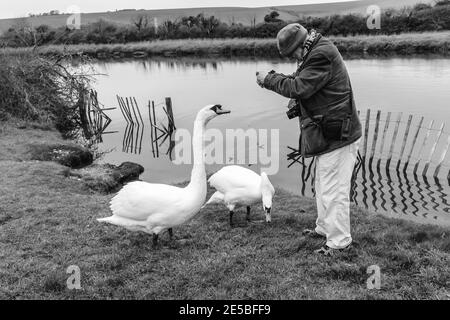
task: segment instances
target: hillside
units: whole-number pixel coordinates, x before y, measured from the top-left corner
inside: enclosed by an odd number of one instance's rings
[[[81,20],[83,24],[91,23],[101,19],[121,24],[128,24],[135,18],[143,15],[152,18],[157,18],[158,22],[175,19],[184,16],[196,15],[202,13],[208,16],[212,15],[229,24],[233,22],[249,25],[254,18],[257,23],[263,21],[265,15],[276,9],[280,14],[280,18],[287,21],[291,20],[295,20],[302,16],[323,16],[344,13],[358,13],[365,14],[367,7],[371,5],[379,5],[382,9],[393,8],[399,8],[416,4],[420,2],[425,3],[432,3],[434,0],[360,0],[358,1],[348,1],[336,3],[326,3],[302,5],[290,6],[282,6],[251,8],[239,7],[222,7],[200,8],[171,9],[155,10],[125,10],[110,12],[82,14]],[[64,25],[67,21],[68,15],[57,15],[55,16],[44,16],[28,18],[4,19],[0,20],[0,33],[2,33],[12,26],[25,21],[33,26],[38,26],[44,24],[54,27],[59,27]]]

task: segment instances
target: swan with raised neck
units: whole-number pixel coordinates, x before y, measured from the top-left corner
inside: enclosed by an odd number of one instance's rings
[[[139,181],[132,182],[125,185],[111,201],[110,206],[113,216],[96,220],[120,226],[132,231],[142,231],[153,235],[153,243],[157,244],[158,234],[165,230],[169,230],[169,233],[172,237],[172,228],[184,223],[197,214],[205,201],[207,188],[204,152],[204,135],[207,123],[217,116],[229,113],[231,111],[224,110],[220,104],[204,106],[197,114],[194,123],[192,143],[193,153],[193,165],[189,184],[184,188],[163,184],[156,184]]]

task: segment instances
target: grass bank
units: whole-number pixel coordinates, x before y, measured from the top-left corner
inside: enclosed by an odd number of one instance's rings
[[[170,244],[167,235],[162,235],[160,246],[153,250],[149,235],[131,233],[122,229],[97,223],[95,219],[109,215],[108,203],[112,195],[100,195],[89,190],[81,181],[69,177],[66,167],[52,162],[30,161],[27,154],[27,144],[39,141],[63,142],[59,133],[29,125],[5,125],[0,128],[0,299],[79,299],[83,298],[106,299],[132,298],[143,299],[416,299],[450,299],[450,229],[385,218],[352,207],[352,228],[356,244],[353,249],[332,259],[314,255],[313,250],[321,245],[321,241],[301,237],[301,229],[313,226],[315,218],[315,201],[279,190],[274,200],[273,223],[269,225],[258,223],[245,224],[245,213],[240,211],[234,216],[241,227],[229,228],[227,214],[223,207],[213,206],[203,209],[192,221],[174,230],[176,241]],[[69,291],[66,287],[66,269],[71,265],[80,266],[82,290]],[[381,267],[381,290],[366,289],[367,267],[375,264]],[[252,219],[257,220],[264,218],[260,208],[255,207]]]
[[[210,55],[233,56],[279,57],[275,39],[237,39],[209,39],[175,40],[161,40],[149,42],[141,42],[121,44],[91,44],[69,45],[65,46],[59,45],[42,46],[37,48],[38,52],[44,55],[83,54],[100,59],[111,58],[159,56],[176,56],[195,55],[206,56]],[[365,35],[342,37],[329,37],[343,54],[396,54],[405,55],[421,53],[429,53],[448,54],[450,50],[450,31],[443,32],[411,33],[396,35],[379,35],[369,36]],[[4,48],[1,52],[14,54],[31,51],[30,48]]]

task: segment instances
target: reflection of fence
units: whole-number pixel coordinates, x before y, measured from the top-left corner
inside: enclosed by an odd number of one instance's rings
[[[122,144],[123,148],[122,149],[123,152],[138,153],[140,154],[142,149],[142,144],[144,129],[144,123],[139,107],[135,98],[123,98],[117,95],[118,104],[121,111],[125,119],[127,124],[125,130]]]
[[[93,90],[90,90],[81,95],[78,102],[78,106],[80,117],[80,126],[82,130],[84,137],[89,140],[93,139],[95,143],[96,142],[102,142],[102,135],[105,134],[114,133],[105,131],[111,122],[111,119],[103,112],[105,111],[114,109],[116,108],[101,108],[98,101],[97,92]]]
[[[410,215],[423,218],[436,220],[443,215],[450,213],[450,205],[447,200],[448,196],[448,187],[442,184],[437,177],[430,181],[426,176],[412,174],[402,170],[396,170],[394,174],[388,171],[381,170],[381,166],[365,166],[361,160],[363,158],[358,158],[353,174],[350,198],[356,205],[382,212]],[[301,194],[304,196],[314,196],[315,192],[314,185],[314,173],[315,169],[313,160],[307,160],[305,165],[301,167]]]
[[[444,123],[435,127],[433,119],[426,126],[424,117],[416,117],[409,115],[403,121],[401,112],[395,115],[390,111],[383,117],[381,111],[377,111],[373,117],[369,108],[361,120],[363,127],[363,132],[358,159],[353,172],[351,199],[356,203],[379,210],[408,213],[416,215],[420,212],[424,217],[431,216],[436,217],[432,212],[441,212],[450,213],[450,206],[447,201],[446,187],[439,182],[439,175],[443,175],[443,168],[448,169],[447,156],[450,145],[450,134],[444,131]],[[288,155],[289,167],[296,163],[301,163],[302,195],[306,195],[310,184],[311,194],[314,194],[314,159],[305,159],[301,157],[299,150],[289,147],[291,151]],[[431,172],[433,184],[429,182]],[[446,178],[450,181],[450,171]]]
[[[124,98],[117,96],[120,109],[124,118],[127,123],[123,139],[123,152],[127,152],[140,154],[142,150],[142,144],[145,126],[140,108],[135,98],[134,97]],[[165,98],[165,104],[162,108],[167,118],[167,125],[157,119],[155,108],[164,103],[155,104],[155,102],[150,100],[148,103],[148,109],[150,128],[151,146],[153,157],[159,157],[159,148],[169,137],[169,147],[166,153],[172,160],[172,153],[175,143],[171,137],[176,129],[172,106],[171,98]]]
[[[152,153],[154,157],[159,157],[159,148],[169,137],[169,147],[166,153],[167,156],[167,153],[172,161],[172,151],[175,145],[175,143],[172,138],[173,133],[176,129],[172,106],[172,102],[170,97],[165,98],[165,106],[162,107],[163,111],[164,111],[168,121],[167,126],[160,122],[160,126],[157,125],[157,122],[155,110],[155,105],[154,101],[149,101],[148,105],[149,115],[149,119],[151,126],[151,131]],[[159,144],[158,146],[158,141],[162,139]]]

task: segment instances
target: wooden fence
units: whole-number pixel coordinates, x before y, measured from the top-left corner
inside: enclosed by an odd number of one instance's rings
[[[365,166],[366,164],[370,166],[376,164],[377,167],[384,166],[387,172],[391,170],[393,163],[396,171],[411,172],[415,175],[421,175],[425,177],[430,174],[435,178],[445,175],[450,180],[448,153],[450,145],[450,136],[449,132],[444,131],[445,123],[437,123],[433,120],[426,120],[424,116],[406,115],[401,112],[388,112],[383,115],[379,109],[374,112],[369,108],[363,115],[358,111],[363,128],[363,133],[358,156],[360,165]],[[291,153],[288,154],[289,166],[300,162],[305,165],[298,150],[290,147]],[[312,166],[312,161],[308,166]]]
[[[448,179],[450,175],[447,156],[450,145],[450,134],[444,131],[445,126],[445,122],[437,123],[434,120],[426,121],[424,116],[405,115],[401,112],[396,113],[388,112],[384,118],[380,110],[376,110],[376,116],[372,116],[372,109],[367,109],[366,113],[362,119],[364,125],[362,145],[360,149],[363,165],[367,160],[370,165],[377,158],[377,166],[381,165],[385,161],[386,170],[390,170],[393,162],[397,171],[401,170],[406,171],[411,169],[414,175],[418,175],[427,176],[433,167],[432,176],[436,178],[445,173],[442,169],[446,166]],[[378,140],[381,134],[381,141]],[[380,130],[382,126],[384,130]]]

